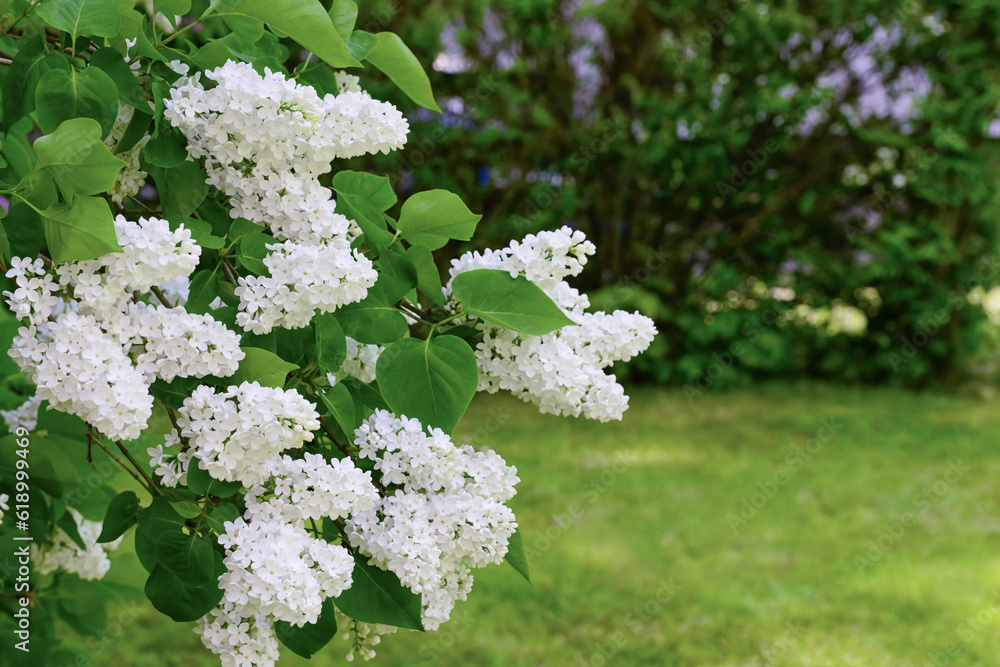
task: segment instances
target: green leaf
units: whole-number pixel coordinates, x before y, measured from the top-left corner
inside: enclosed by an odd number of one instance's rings
[[[174,15],[185,15],[191,10],[191,0],[153,0],[154,11],[161,13],[172,21]]]
[[[214,551],[210,539],[175,531],[167,531],[158,537],[156,543],[156,553],[158,564],[179,579],[195,587],[205,586],[214,580]]]
[[[242,487],[239,481],[224,481],[213,478],[206,470],[201,467],[199,459],[193,457],[187,470],[187,484],[189,489],[198,496],[210,495],[221,498],[233,497]]]
[[[482,216],[471,212],[457,195],[444,190],[431,190],[413,195],[403,204],[400,214],[398,228],[404,238],[411,243],[423,246],[433,250],[443,247],[449,239],[470,240],[478,222]]]
[[[329,389],[319,394],[321,401],[339,426],[346,437],[350,440],[356,426],[356,417],[354,400],[346,386],[342,383],[338,383]]]
[[[331,8],[328,13],[333,24],[338,33],[345,42],[349,39],[355,25],[358,13],[358,8],[356,4],[353,0],[333,0]]]
[[[319,369],[325,373],[334,373],[339,370],[346,358],[347,352],[346,338],[343,329],[335,316],[328,313],[323,313],[316,316],[314,321],[315,331],[316,355]]]
[[[417,286],[423,294],[435,304],[443,305],[444,301],[440,273],[434,260],[432,252],[427,248],[415,245],[407,249],[406,256],[415,267],[417,274]]]
[[[103,521],[102,530],[96,542],[101,543],[112,542],[120,537],[133,525],[137,522],[139,506],[138,498],[133,491],[125,491],[114,498],[109,505]]]
[[[574,323],[538,286],[521,276],[513,278],[507,271],[491,269],[477,269],[456,275],[452,283],[452,295],[462,304],[465,311],[504,328],[531,335],[541,336]]]
[[[421,106],[439,112],[441,111],[434,98],[429,79],[416,57],[397,35],[391,32],[380,32],[375,36],[377,41],[373,49],[364,58],[388,76],[408,97]]]
[[[393,302],[389,301],[382,285],[376,283],[369,291],[364,300],[343,306],[337,310],[337,317],[346,335],[363,344],[383,344],[391,342],[406,334],[408,327],[406,319],[395,307]]]
[[[133,113],[133,115],[125,130],[115,146],[112,152],[119,153],[131,150],[145,135],[151,126],[153,120],[151,115],[136,109]]]
[[[188,299],[184,305],[188,311],[192,313],[203,314],[207,313],[211,304],[220,294],[220,283],[218,273],[218,267],[214,270],[200,270],[193,274],[190,283]]]
[[[109,253],[122,251],[118,243],[111,210],[106,200],[96,197],[78,197],[73,200],[72,206],[58,204],[41,212],[46,242],[54,263],[94,259]]]
[[[377,37],[371,33],[361,30],[353,30],[347,42],[348,48],[353,57],[360,61],[370,54],[377,44]]]
[[[366,200],[369,205],[380,211],[386,211],[396,203],[397,198],[392,189],[389,178],[385,176],[379,176],[365,172],[344,170],[337,173],[332,180],[332,187],[338,193],[348,193],[357,195]]]
[[[35,9],[37,15],[50,26],[59,30],[70,33],[72,37],[71,43],[75,43],[78,36],[114,38],[121,29],[121,14],[114,0],[46,0]]]
[[[208,195],[209,187],[205,180],[206,176],[197,162],[186,161],[174,168],[164,168],[150,164],[144,160],[143,168],[154,179],[163,211],[165,216],[180,215],[189,215],[198,208]]]
[[[237,261],[243,267],[256,275],[269,275],[269,270],[262,260],[272,252],[265,246],[269,244],[277,244],[278,242],[274,237],[260,232],[252,232],[242,237]]]
[[[166,129],[161,129],[146,145],[142,150],[143,158],[151,164],[168,169],[178,167],[187,161],[188,157],[186,137],[177,129],[171,127]]]
[[[86,550],[87,546],[80,535],[78,526],[75,519],[71,513],[65,512],[58,521],[57,524],[81,550]]]
[[[244,382],[257,382],[264,387],[273,387],[280,388],[284,386],[286,376],[291,372],[299,368],[296,364],[288,363],[278,356],[263,349],[250,347],[243,347],[246,356],[240,363],[236,373],[226,380],[229,384],[238,385]]]
[[[478,387],[478,370],[475,355],[469,344],[459,338],[444,336],[423,341],[410,338],[400,339],[385,349],[378,359],[376,366],[376,375],[383,398],[395,414],[418,419],[427,427],[437,427],[450,435],[466,410]]]
[[[215,580],[225,572],[223,557],[218,551],[212,550],[214,562],[213,580],[203,586],[195,586],[174,576],[161,564],[157,564],[147,580],[144,590],[146,596],[157,610],[178,622],[188,622],[197,620],[213,609],[222,600],[223,592]]]
[[[368,623],[376,623],[423,631],[421,616],[421,597],[403,586],[395,574],[378,568],[367,563],[367,557],[355,553],[355,563],[352,586],[336,599],[336,604],[344,614],[353,619]]]
[[[88,118],[75,118],[64,122],[53,132],[37,139],[33,146],[37,159],[34,171],[42,171],[53,178],[65,198],[70,200],[77,195],[96,195],[108,191],[115,185],[119,171],[125,166],[125,162],[113,156],[101,139],[101,128],[95,120]]]
[[[101,137],[107,136],[111,130],[117,116],[118,104],[118,92],[114,81],[100,68],[88,67],[82,71],[55,69],[48,71],[39,79],[35,94],[36,113],[39,125],[45,133],[51,133],[65,121],[81,117],[92,118],[100,123]]]
[[[523,543],[523,539],[518,528],[510,537],[508,543],[508,549],[504,559],[530,584],[531,582],[527,557]]]
[[[382,212],[370,203],[364,196],[350,192],[341,192],[337,191],[336,212],[356,222],[363,232],[366,244],[378,252],[383,251],[392,241],[392,235],[388,232]]]
[[[225,533],[225,523],[235,521],[239,516],[239,512],[235,506],[229,503],[221,503],[210,511],[207,520],[208,524],[216,534],[221,535]]]
[[[381,273],[380,280],[385,286],[387,294],[390,300],[398,300],[410,292],[418,283],[417,269],[400,248],[395,247],[384,250],[380,255],[376,263],[377,267]]]
[[[322,604],[321,613],[316,623],[306,624],[302,627],[294,626],[284,621],[276,621],[274,627],[275,633],[280,642],[296,654],[304,658],[308,659],[329,643],[337,631],[335,612],[332,598],[326,598]]]
[[[262,21],[272,28],[287,35],[333,67],[351,67],[360,66],[359,62],[352,57],[343,38],[337,31],[329,15],[318,0],[224,0],[217,5],[218,14],[224,15],[234,15],[252,18]]]
[[[70,70],[70,64],[66,57],[61,54],[47,53],[43,37],[37,36],[29,40],[14,57],[12,63],[3,80],[2,89],[3,122],[6,128],[11,128],[19,119],[35,110],[35,92],[40,78],[52,69]]]
[[[116,86],[119,100],[141,111],[148,111],[151,106],[144,96],[143,91],[136,78],[136,74],[128,65],[121,54],[116,49],[109,47],[102,47],[90,56],[90,65],[101,69],[110,77]]]
[[[186,519],[192,519],[200,516],[203,512],[201,507],[195,502],[187,500],[178,500],[171,503],[176,512]]]

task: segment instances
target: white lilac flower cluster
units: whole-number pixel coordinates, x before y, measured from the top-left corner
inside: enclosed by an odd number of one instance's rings
[[[0,493],[0,524],[2,524],[4,513],[8,511],[9,507],[8,502],[9,502],[9,498],[8,494],[4,494]]]
[[[192,458],[214,478],[224,481],[238,481],[249,488],[262,483],[271,476],[271,460],[285,450],[300,448],[303,443],[313,439],[312,431],[321,427],[314,406],[296,391],[261,386],[256,382],[245,382],[218,392],[211,386],[203,385],[195,389],[178,410],[177,424],[180,428],[180,437],[187,440]],[[163,450],[155,447],[157,454],[151,450],[156,466],[164,465],[155,459]],[[177,440],[169,439],[167,445],[174,444]],[[174,475],[179,478],[182,470]]]
[[[83,518],[75,508],[67,508],[77,526],[80,537],[87,549],[81,549],[62,528],[56,526],[43,545],[37,546],[32,543],[32,561],[35,571],[41,574],[48,574],[59,569],[78,575],[81,579],[92,580],[104,578],[111,565],[107,552],[115,550],[122,541],[121,537],[112,542],[101,544],[96,543],[102,529],[102,523],[89,521]]]
[[[379,410],[366,420],[354,434],[360,456],[374,460],[384,484],[397,486],[395,493],[381,500],[372,510],[354,513],[346,524],[351,544],[370,557],[370,562],[395,573],[406,586],[423,597],[422,621],[426,630],[433,630],[448,619],[456,601],[465,599],[472,586],[471,569],[502,561],[516,526],[514,514],[503,504],[515,495],[516,471],[492,451],[477,452],[468,445],[457,446],[438,428],[426,434],[420,422]]]
[[[269,271],[269,276],[243,276],[235,292],[241,300],[241,309],[237,316],[237,322],[241,327],[259,334],[269,332],[276,326],[292,329],[307,326],[318,308],[322,312],[330,312],[343,305],[363,299],[378,276],[370,262],[355,250],[335,244],[310,245],[287,241],[269,246],[272,252],[262,260]]]
[[[139,157],[142,150],[152,137],[147,133],[136,142],[134,146],[127,150],[118,152],[116,150],[134,114],[134,108],[119,101],[116,120],[108,136],[103,140],[108,149],[119,159],[123,160],[127,164],[118,174],[116,184],[108,193],[113,201],[119,204],[125,199],[136,195],[146,181],[147,174],[141,169]]]
[[[244,516],[225,524],[225,534],[218,540],[226,550],[225,564],[227,569],[219,583],[225,594],[219,607],[204,617],[196,629],[206,647],[220,656],[223,665],[271,666],[278,657],[278,645],[272,625],[279,620],[299,626],[317,621],[325,598],[338,596],[351,586],[354,561],[347,549],[310,534],[305,527],[305,520],[335,519],[370,510],[376,506],[378,497],[369,472],[358,470],[350,459],[328,462],[321,455],[306,453],[302,460],[284,456],[271,458],[265,467],[273,477],[273,489],[260,485],[254,486],[246,496],[247,510]]]
[[[14,281],[16,288],[3,294],[15,315],[26,322],[14,340],[9,354],[37,387],[36,400],[48,400],[52,408],[77,415],[112,439],[137,439],[152,414],[153,400],[148,388],[158,377],[168,381],[178,377],[228,376],[235,372],[244,355],[239,346],[241,339],[208,316],[187,314],[183,309],[148,305],[134,298],[158,285],[190,274],[197,264],[200,248],[192,242],[190,231],[181,226],[172,231],[166,221],[151,217],[131,221],[120,216],[114,221],[121,250],[92,260],[63,263],[50,271],[40,259],[14,258],[6,275]]]
[[[5,411],[0,411],[0,415],[3,419],[8,429],[8,433],[15,433],[20,427],[30,432],[34,430],[37,424],[39,409],[42,401],[41,397],[36,394],[30,397],[18,407],[14,409]]]
[[[231,214],[267,226],[280,244],[265,261],[271,275],[262,277],[241,277],[236,293],[241,301],[240,325],[257,333],[269,332],[273,327],[297,328],[307,325],[315,309],[328,313],[339,306],[362,299],[377,277],[370,261],[350,246],[351,240],[360,234],[356,224],[337,212],[330,190],[321,184],[318,177],[329,170],[331,160],[396,149],[404,145],[409,126],[398,109],[361,91],[354,76],[342,74],[338,79],[340,94],[320,97],[314,89],[266,69],[263,77],[248,64],[231,61],[205,74],[216,86],[206,89],[199,74],[177,80],[166,103],[165,118],[186,134],[190,157],[204,160],[209,182],[230,198]]]
[[[565,228],[529,236],[501,250],[467,253],[452,262],[451,278],[472,269],[495,269],[509,271],[512,276],[523,276],[541,288],[576,324],[543,336],[533,336],[501,328],[487,322],[478,322],[484,336],[476,351],[480,374],[479,390],[492,393],[505,389],[525,401],[537,404],[542,412],[570,416],[583,416],[602,421],[619,420],[629,405],[623,387],[604,370],[617,361],[626,361],[647,348],[657,333],[652,320],[635,312],[587,313],[589,299],[565,282],[565,278],[578,274],[595,249],[582,232]]]

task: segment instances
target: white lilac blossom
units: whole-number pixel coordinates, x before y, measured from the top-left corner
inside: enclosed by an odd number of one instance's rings
[[[274,327],[299,328],[307,325],[317,310],[327,312],[364,298],[378,277],[369,259],[349,246],[360,233],[356,224],[338,212],[331,192],[317,178],[329,170],[331,160],[390,150],[403,146],[409,125],[394,106],[371,98],[357,87],[350,74],[340,76],[340,94],[320,97],[313,88],[266,69],[263,76],[246,63],[230,62],[204,75],[216,85],[206,89],[199,74],[177,81],[166,104],[165,118],[187,135],[189,156],[204,160],[209,183],[230,197],[231,214],[266,226],[276,239],[264,261],[268,276],[240,276],[236,294],[240,299],[239,326],[259,334],[271,331]]]
[[[320,425],[315,408],[296,391],[262,387],[257,383],[243,383],[219,392],[207,385],[197,387],[178,410],[177,421],[181,431],[179,436],[188,440],[196,464],[215,478],[224,481],[238,481],[248,487],[259,484],[270,477],[270,459],[286,450],[300,448],[303,443],[313,439],[312,431],[319,429]]]
[[[2,524],[4,513],[9,510],[9,498],[8,494],[0,494],[0,524]]]
[[[122,252],[108,254],[93,260],[65,263],[56,268],[60,285],[69,289],[71,297],[78,300],[82,309],[102,318],[121,310],[135,292],[146,293],[153,287],[190,274],[197,266],[202,248],[193,242],[190,230],[181,225],[175,230],[171,230],[168,221],[152,217],[131,221],[119,215],[115,220],[115,228]]]
[[[472,269],[494,269],[507,271],[513,276],[523,276],[541,288],[576,324],[543,336],[533,336],[502,328],[487,322],[478,322],[483,338],[475,350],[480,372],[479,390],[492,393],[505,389],[525,401],[536,404],[542,412],[570,416],[583,416],[602,421],[619,420],[629,405],[623,387],[605,370],[614,362],[628,360],[648,347],[657,333],[652,320],[635,312],[586,313],[590,300],[563,280],[579,273],[595,249],[582,232],[563,227],[559,230],[530,235],[502,250],[467,253],[452,262],[451,278]]]
[[[10,433],[15,433],[20,427],[30,432],[34,430],[37,424],[39,410],[42,400],[37,394],[30,397],[17,408],[5,411],[0,411],[0,415],[3,419]]]
[[[41,259],[14,258],[6,275],[14,281],[16,289],[3,293],[14,314],[26,323],[12,343],[10,355],[37,389],[36,400],[48,400],[52,408],[79,416],[111,439],[135,439],[140,435],[152,413],[153,400],[148,387],[158,378],[230,376],[244,357],[239,338],[209,316],[188,314],[182,309],[149,305],[135,298],[159,284],[185,277],[197,266],[200,250],[183,224],[172,230],[166,220],[145,217],[133,222],[119,215],[114,222],[121,251],[90,260],[67,262],[49,270]]]
[[[351,544],[370,557],[370,562],[395,573],[403,584],[423,596],[423,626],[431,631],[447,620],[457,600],[464,600],[472,586],[471,569],[502,561],[516,524],[512,511],[503,504],[515,495],[516,471],[492,451],[477,452],[467,445],[457,446],[439,429],[431,429],[429,436],[417,419],[399,418],[379,409],[354,432],[360,456],[374,460],[384,484],[398,487],[369,512],[356,512],[346,524]]]
[[[129,306],[129,312],[136,336],[142,340],[144,351],[137,354],[135,361],[137,368],[145,374],[150,381],[158,377],[168,382],[177,377],[229,376],[236,372],[240,361],[245,358],[245,353],[239,346],[241,337],[213,319],[210,315],[189,313],[180,307],[169,308],[159,305],[148,305],[140,302]]]
[[[141,151],[152,137],[146,132],[130,149],[123,151],[117,151],[119,143],[125,132],[134,114],[134,108],[119,101],[116,120],[108,136],[103,140],[108,149],[118,158],[127,164],[118,173],[116,184],[108,193],[113,201],[119,204],[125,199],[136,195],[146,180],[147,174],[141,169],[139,157]]]
[[[153,401],[146,378],[134,365],[128,354],[131,347],[131,325],[127,316],[121,315],[112,318],[105,323],[98,322],[93,316],[67,312],[47,325],[47,336],[40,336],[35,326],[21,327],[8,353],[37,387],[37,396],[48,401],[52,408],[78,416],[112,439],[135,439],[140,435],[152,413]],[[102,323],[109,328],[107,333],[102,327]]]
[[[55,294],[59,286],[47,271],[41,259],[13,257],[11,261],[11,267],[5,275],[15,283],[15,291],[5,291],[3,294],[14,316],[22,320],[26,320],[31,326],[40,326],[46,322],[59,302],[59,298]]]
[[[115,550],[122,541],[121,537],[112,542],[101,544],[96,543],[102,529],[102,523],[89,521],[83,518],[77,510],[71,507],[67,509],[75,522],[81,539],[87,548],[82,550],[61,527],[55,527],[44,543],[38,546],[32,544],[32,558],[33,568],[40,574],[48,574],[59,569],[78,575],[81,579],[92,580],[103,578],[109,569],[111,563],[106,552]]]
[[[188,466],[193,454],[192,449],[182,449],[178,447],[182,442],[176,433],[171,432],[165,435],[165,443],[147,449],[147,453],[150,457],[150,465],[159,477],[161,485],[173,488],[179,485],[183,486],[187,485],[187,474]]]
[[[292,329],[307,326],[318,308],[322,312],[331,312],[343,305],[364,299],[367,289],[374,285],[378,275],[367,258],[345,244],[334,243],[310,245],[286,242],[271,246],[272,252],[263,259],[270,276],[241,276],[234,293],[242,300],[236,323],[255,333],[267,333],[277,326]]]
[[[281,504],[268,502],[258,503],[250,495],[244,517],[225,523],[225,534],[220,536],[219,542],[226,550],[225,564],[227,572],[220,577],[219,584],[224,592],[223,605],[229,602],[298,626],[317,622],[323,601],[329,597],[335,597],[351,586],[354,561],[347,549],[310,535],[302,520],[291,521],[280,510]]]
[[[195,632],[200,635],[204,646],[219,656],[222,667],[272,667],[279,658],[279,644],[274,629],[273,620],[265,613],[251,611],[244,606],[225,603],[208,614],[194,627]]]
[[[262,77],[248,64],[231,61],[204,75],[217,85],[207,90],[198,74],[177,80],[166,103],[165,118],[187,135],[191,157],[204,159],[209,182],[232,199],[232,215],[267,225],[278,239],[313,243],[347,234],[349,221],[335,213],[329,190],[320,186],[316,178],[329,170],[331,160],[397,149],[404,145],[409,126],[398,109],[353,88],[345,78],[342,93],[321,98],[312,87],[300,84],[268,69]]]
[[[374,508],[378,501],[378,495],[372,481],[370,472],[359,470],[350,459],[327,461],[320,454],[305,453],[302,459],[294,459],[286,455],[274,460],[271,469],[275,485],[273,502],[281,509],[283,516],[294,519],[308,519],[319,520],[325,517],[332,519],[346,517],[357,511],[368,511]]]

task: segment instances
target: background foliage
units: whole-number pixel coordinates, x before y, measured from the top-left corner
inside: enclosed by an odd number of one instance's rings
[[[584,279],[600,307],[635,307],[657,320],[662,335],[638,364],[651,379],[689,386],[689,391],[749,381],[752,377],[806,374],[868,383],[953,383],[971,374],[976,360],[992,345],[981,311],[963,300],[973,286],[996,284],[998,149],[995,120],[1000,96],[997,67],[1000,8],[989,2],[788,2],[628,0],[595,4],[561,0],[416,2],[374,2],[364,8],[358,25],[381,25],[407,35],[422,62],[435,62],[434,84],[446,116],[413,123],[412,139],[399,157],[367,161],[416,191],[436,185],[465,193],[471,209],[485,212],[483,244],[570,222],[587,232],[600,248]],[[855,307],[869,319],[863,333],[832,335],[829,327],[807,325],[845,307]],[[774,299],[773,286],[794,289],[794,300]]]

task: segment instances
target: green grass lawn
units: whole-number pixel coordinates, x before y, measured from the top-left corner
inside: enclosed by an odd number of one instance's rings
[[[472,595],[437,633],[404,632],[384,637],[375,665],[548,665],[780,666],[843,665],[902,667],[996,665],[1000,659],[1000,459],[998,402],[887,390],[838,388],[806,384],[769,386],[728,393],[710,392],[690,402],[676,391],[636,390],[623,423],[603,424],[538,415],[532,407],[503,396],[477,399],[456,434],[495,449],[520,471],[519,495],[512,501],[531,557],[532,587],[507,564],[478,571]],[[98,665],[189,667],[218,664],[191,631],[145,606],[134,621],[125,613],[122,636],[95,644]],[[300,660],[285,649],[281,666],[342,664],[347,645],[338,638],[313,661]]]

